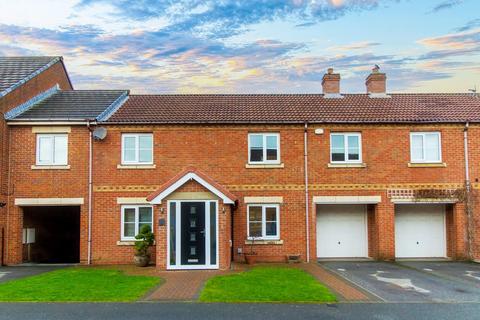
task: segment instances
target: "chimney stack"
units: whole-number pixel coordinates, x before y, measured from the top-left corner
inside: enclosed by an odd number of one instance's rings
[[[374,96],[386,96],[386,74],[379,71],[380,67],[376,64],[371,73],[366,79],[366,85],[367,93]]]
[[[327,96],[329,95],[332,96],[340,96],[340,74],[334,72],[333,68],[328,68],[327,73],[323,75],[322,84],[323,94]]]

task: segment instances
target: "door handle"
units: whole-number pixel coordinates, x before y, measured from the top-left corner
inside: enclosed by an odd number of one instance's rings
[[[204,229],[200,231],[201,234],[205,234],[205,229]]]

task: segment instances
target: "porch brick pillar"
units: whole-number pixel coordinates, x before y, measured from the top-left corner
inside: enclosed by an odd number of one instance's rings
[[[452,258],[459,259],[468,259],[468,241],[467,226],[468,224],[466,212],[466,206],[462,201],[453,205],[450,210],[452,210],[452,215],[451,224],[446,226],[447,228],[447,241],[451,242],[447,244],[447,248],[450,247],[451,251],[450,253]]]
[[[383,196],[383,201],[377,204],[375,210],[374,224],[374,228],[376,235],[374,236],[377,244],[377,256],[373,258],[380,260],[394,260],[395,258],[395,206],[389,199]]]
[[[155,235],[156,263],[156,267],[163,270],[167,270],[167,259],[170,259],[167,256],[167,244],[168,246],[167,235],[167,201],[163,201],[162,205],[153,207],[156,211],[157,215],[153,215],[157,218],[153,222],[156,230]],[[163,218],[165,222],[163,226],[159,226],[159,220]],[[163,214],[161,211],[163,207]]]

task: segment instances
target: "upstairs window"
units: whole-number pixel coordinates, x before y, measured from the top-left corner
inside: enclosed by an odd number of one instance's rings
[[[279,133],[256,133],[248,135],[249,153],[249,163],[256,164],[278,164],[280,161],[279,138]]]
[[[37,165],[47,165],[51,166],[60,165],[67,165],[68,161],[68,134],[37,134],[36,164]]]
[[[248,238],[251,239],[279,239],[279,206],[275,204],[253,204],[248,206]]]
[[[361,146],[361,133],[332,133],[330,136],[330,143],[331,155],[330,159],[331,163],[361,163],[362,159]]]
[[[441,137],[439,132],[410,132],[411,163],[436,163],[441,162]]]
[[[153,164],[153,135],[148,133],[144,134],[122,134],[122,164]]]

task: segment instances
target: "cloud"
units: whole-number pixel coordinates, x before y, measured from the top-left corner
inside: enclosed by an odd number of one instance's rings
[[[480,27],[480,18],[475,19],[471,20],[468,22],[463,26],[456,29],[457,32],[463,32],[471,30],[475,28]]]
[[[284,1],[276,0],[250,1],[224,0],[225,1],[203,0],[83,0],[76,7],[82,9],[103,3],[112,6],[118,15],[123,18],[138,21],[165,17],[169,22],[163,31],[170,32],[189,32],[209,37],[226,38],[240,33],[248,29],[248,26],[259,22],[272,21],[276,19],[298,19],[308,22],[298,25],[303,26],[312,25],[321,21],[334,20],[352,11],[370,10],[378,7],[381,0],[319,0],[315,1],[299,0],[288,0]],[[383,0],[382,2],[393,2],[396,0]]]
[[[70,12],[69,23],[45,27],[35,27],[19,24],[0,24],[0,54],[63,55],[76,88],[129,88],[134,93],[261,93],[267,92],[300,93],[321,91],[321,79],[327,68],[332,66],[342,74],[342,92],[364,92],[364,81],[374,64],[379,64],[389,77],[389,87],[399,91],[417,87],[418,83],[450,78],[460,69],[473,71],[466,58],[477,56],[479,51],[479,31],[472,19],[467,28],[451,34],[419,40],[416,48],[410,51],[403,49],[384,54],[390,40],[353,38],[352,43],[340,44],[325,38],[319,22],[337,19],[351,12],[374,9],[394,1],[368,0],[338,0],[232,1],[180,0],[174,1],[136,0],[85,0],[75,6],[76,12]],[[257,35],[241,39],[227,38],[250,29],[257,30],[258,24],[280,23],[306,28],[299,33],[320,35],[319,39],[284,37],[284,29],[278,31],[278,36],[264,39]],[[100,14],[88,20],[86,12],[95,13],[100,6]],[[333,38],[336,33],[326,30]]]
[[[326,49],[328,50],[341,51],[349,51],[356,50],[369,49],[382,44],[378,42],[366,41],[360,41],[362,42],[357,42],[346,45],[339,46],[335,46],[328,48]]]
[[[428,47],[450,50],[461,50],[474,48],[480,46],[480,28],[469,30],[470,31],[449,34],[437,37],[424,38],[417,42]]]
[[[465,1],[461,0],[445,0],[436,5],[436,6],[432,8],[431,13],[435,13],[443,10],[450,9],[463,3]]]

